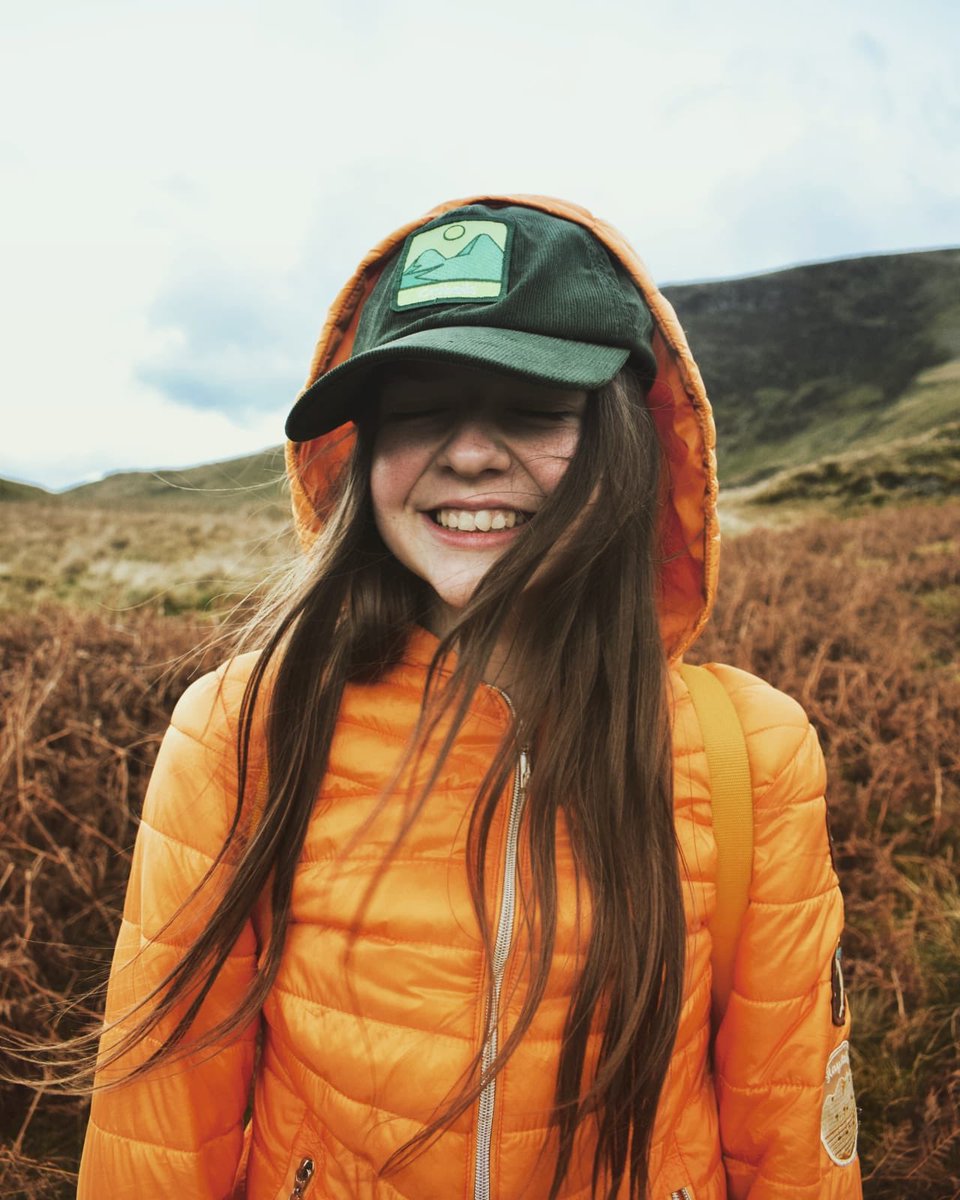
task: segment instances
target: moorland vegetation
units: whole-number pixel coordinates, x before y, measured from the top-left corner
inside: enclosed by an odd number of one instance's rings
[[[762,675],[803,703],[820,735],[828,761],[830,813],[847,912],[844,952],[854,1021],[853,1064],[861,1117],[861,1151],[868,1195],[878,1200],[943,1200],[960,1194],[960,747],[960,502],[890,508],[843,520],[815,518],[786,531],[758,528],[726,544],[716,616],[690,658],[726,661]],[[76,999],[104,978],[116,929],[139,806],[162,731],[177,696],[192,676],[211,665],[216,652],[181,658],[215,629],[215,619],[195,613],[164,615],[162,602],[117,612],[48,603],[34,611],[8,612],[0,639],[0,695],[5,731],[0,767],[0,1012],[4,1024],[36,1037],[53,1037],[97,1019],[98,998]],[[0,1194],[34,1199],[70,1196],[86,1114],[83,1101],[8,1087],[0,1105]]]
[[[819,264],[754,278],[666,288],[690,336],[716,408],[726,532],[715,616],[689,658],[729,662],[764,677],[803,703],[827,755],[831,822],[847,914],[844,954],[854,1022],[852,1053],[860,1116],[865,1195],[874,1200],[956,1200],[960,1195],[960,396],[960,249]],[[0,1027],[52,1039],[99,1019],[99,985],[108,969],[144,787],[169,714],[188,680],[214,663],[218,650],[190,651],[221,632],[228,608],[295,554],[277,450],[244,459],[176,472],[125,472],[58,495],[0,480]],[[0,1089],[0,1195],[37,1200],[72,1196],[86,1109],[83,1100],[10,1086]]]

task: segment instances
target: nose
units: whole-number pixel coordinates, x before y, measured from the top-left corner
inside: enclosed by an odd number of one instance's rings
[[[511,463],[510,453],[496,422],[485,416],[474,414],[464,414],[455,423],[440,450],[436,461],[439,466],[447,468],[464,477],[477,477],[491,471],[498,472],[507,470]]]

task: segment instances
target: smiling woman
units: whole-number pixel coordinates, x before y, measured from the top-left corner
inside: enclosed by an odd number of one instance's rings
[[[381,387],[371,473],[371,493],[377,527],[387,547],[404,566],[430,585],[437,598],[429,617],[429,628],[439,636],[447,632],[457,610],[463,608],[486,573],[558,486],[578,445],[587,392],[547,387],[517,377],[443,364],[413,364],[385,379]]]
[[[680,665],[710,614],[718,574],[713,425],[703,386],[675,317],[626,243],[582,208],[541,197],[496,197],[444,205],[385,240],[344,287],[317,350],[312,379],[288,417],[288,470],[305,557],[301,572],[265,605],[242,652],[192,686],[177,706],[147,795],[110,987],[78,1197],[427,1200],[433,1197],[852,1200],[860,1196],[847,1006],[835,1003],[842,902],[826,839],[823,760],[815,734],[797,703],[747,672],[711,664],[744,730],[754,793],[753,877],[725,1013],[711,1014],[712,930],[719,872],[703,734]]]

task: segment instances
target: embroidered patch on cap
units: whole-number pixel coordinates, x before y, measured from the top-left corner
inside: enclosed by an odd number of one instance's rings
[[[849,1165],[856,1156],[858,1121],[849,1054],[849,1043],[845,1039],[833,1052],[827,1062],[824,1086],[824,1095],[821,1119],[821,1140],[831,1160],[839,1166]]]
[[[502,295],[506,287],[512,229],[506,222],[467,219],[441,225],[413,235],[404,249],[401,274],[393,305],[395,310],[428,304],[494,300]]]

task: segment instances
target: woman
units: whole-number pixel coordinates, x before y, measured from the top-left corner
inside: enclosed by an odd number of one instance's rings
[[[191,687],[177,706],[148,791],[110,988],[99,1081],[123,1085],[95,1093],[79,1196],[411,1197],[857,1197],[860,1189],[846,1013],[835,967],[843,910],[825,829],[824,767],[815,732],[796,703],[746,671],[711,665],[733,700],[749,752],[755,820],[753,877],[726,1012],[711,1028],[711,918],[716,906],[716,853],[703,737],[678,665],[708,618],[716,586],[718,542],[713,424],[701,381],[676,318],[620,236],[577,206],[538,197],[489,197],[444,205],[388,238],[365,259],[332,308],[304,391],[288,419],[287,469],[305,557],[299,581],[266,605],[249,651]]]

